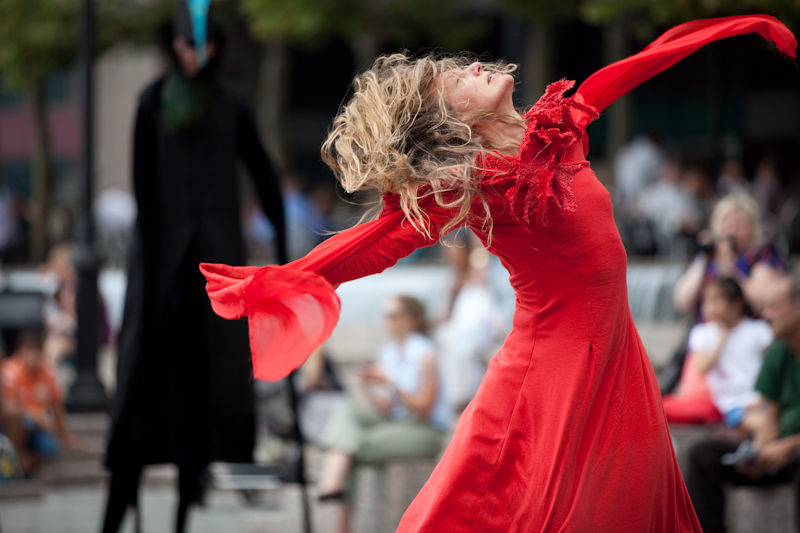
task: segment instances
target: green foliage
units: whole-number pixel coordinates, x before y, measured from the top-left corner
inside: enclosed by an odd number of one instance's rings
[[[426,38],[445,48],[458,49],[486,31],[488,27],[484,20],[464,20],[459,10],[460,2],[454,0],[242,0],[242,9],[249,21],[253,36],[259,39],[273,39],[286,41],[299,46],[312,47],[322,46],[332,38],[352,39],[368,34],[379,37],[383,41],[409,47],[416,45],[422,39]]]
[[[796,26],[800,19],[800,0],[672,0],[664,1],[642,0],[584,0],[580,10],[581,17],[588,23],[601,24],[611,21],[623,19],[630,22],[640,38],[650,38],[660,29],[695,19],[747,14],[763,13],[775,16],[791,27]]]
[[[518,16],[523,18],[527,22],[535,24],[546,24],[554,21],[576,19],[583,0],[498,0],[497,3],[499,9],[513,16]]]
[[[82,0],[1,0],[0,6],[0,72],[8,89],[19,91],[28,89],[41,81],[52,70],[69,68],[79,59],[82,30]],[[155,24],[174,9],[170,2],[124,2],[117,0],[95,0],[95,50],[97,54],[122,41],[140,42],[151,36]]]
[[[13,90],[25,89],[44,78],[51,69],[65,68],[73,62],[76,55],[75,49],[80,36],[80,3],[76,1],[48,0],[3,0],[0,5],[0,70],[8,87]]]

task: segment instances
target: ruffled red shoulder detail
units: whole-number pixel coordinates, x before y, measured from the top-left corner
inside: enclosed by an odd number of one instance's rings
[[[506,157],[498,153],[484,155],[480,165],[482,172],[489,183],[496,183],[507,180],[514,180],[513,186],[505,193],[510,204],[514,206],[513,213],[518,223],[528,229],[532,228],[532,217],[540,225],[547,226],[547,214],[551,201],[562,210],[575,211],[575,202],[571,187],[573,177],[586,163],[568,164],[560,162],[562,156],[571,146],[580,141],[584,133],[583,127],[576,122],[576,117],[580,117],[582,123],[588,123],[597,118],[599,114],[593,108],[562,96],[576,84],[570,80],[560,80],[549,85],[541,99],[523,116],[529,120],[525,136],[521,144],[519,155]],[[388,193],[383,195],[384,207],[380,215],[381,219],[401,209],[399,194]],[[519,196],[524,198],[522,209],[516,207]],[[429,185],[422,185],[420,192],[424,192]]]
[[[385,193],[382,197],[384,203],[384,207],[379,214],[379,218],[383,218],[391,215],[396,212],[401,210],[400,199],[400,195],[395,193]],[[418,187],[417,193],[417,197],[422,200],[428,202],[433,201],[433,197],[428,195],[431,190],[431,186],[428,184],[423,184]],[[424,199],[425,195],[429,198]]]
[[[393,193],[385,193],[382,197],[384,203],[384,207],[380,213],[379,217],[382,218],[388,216],[401,209],[400,202],[400,195]]]
[[[482,166],[490,183],[496,183],[507,180],[514,180],[513,186],[507,191],[506,195],[518,223],[529,229],[532,225],[532,218],[540,225],[547,226],[547,212],[552,202],[561,210],[574,211],[575,202],[571,187],[573,177],[586,163],[567,164],[561,162],[561,158],[568,148],[580,141],[584,133],[583,128],[576,123],[573,111],[579,116],[590,117],[589,122],[597,118],[598,114],[593,108],[563,97],[564,93],[576,84],[571,80],[560,80],[549,85],[541,98],[525,115],[529,122],[518,156],[507,157],[491,154],[485,156]],[[521,209],[516,204],[521,195],[524,199]]]

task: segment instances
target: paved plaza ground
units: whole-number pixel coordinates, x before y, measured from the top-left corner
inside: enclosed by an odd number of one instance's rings
[[[90,533],[99,531],[107,489],[101,485],[72,487],[51,487],[46,489],[42,497],[38,499],[17,499],[0,501],[0,523],[2,533]],[[190,533],[301,533],[299,489],[295,486],[289,486],[267,494],[264,500],[258,507],[246,507],[236,493],[229,491],[209,491],[205,506],[192,513],[189,526]],[[176,492],[169,486],[153,486],[142,489],[142,531],[148,533],[165,533],[173,531],[174,513],[177,502]],[[327,532],[335,516],[335,508],[332,504],[314,505],[315,532]],[[129,517],[121,533],[134,533],[133,520]]]

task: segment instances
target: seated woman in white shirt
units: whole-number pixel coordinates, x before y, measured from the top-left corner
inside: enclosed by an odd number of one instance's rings
[[[716,411],[716,419],[723,419],[729,427],[739,425],[746,406],[758,401],[759,395],[754,389],[754,383],[760,369],[763,351],[772,343],[772,332],[766,321],[753,319],[746,316],[744,294],[739,284],[731,278],[722,277],[710,282],[704,287],[702,295],[702,308],[708,322],[696,325],[691,330],[688,343],[689,357],[685,365],[683,383],[696,383],[692,391],[679,391],[678,395],[664,397],[665,411],[670,422],[715,422],[710,410]],[[694,374],[694,380],[685,374]]]
[[[379,353],[377,364],[370,365],[362,371],[361,376],[367,395],[374,407],[374,412],[360,410],[347,405],[343,406],[334,413],[326,426],[319,443],[326,451],[318,487],[320,500],[342,500],[343,506],[337,533],[349,532],[355,493],[355,465],[382,463],[397,459],[434,458],[442,449],[444,433],[450,421],[450,411],[441,387],[434,343],[425,335],[427,330],[424,307],[414,297],[398,296],[387,301],[384,306],[385,326],[391,340]]]

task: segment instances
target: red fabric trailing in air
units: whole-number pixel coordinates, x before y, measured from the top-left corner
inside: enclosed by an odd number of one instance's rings
[[[667,69],[679,61],[711,42],[734,36],[757,33],[765,39],[774,42],[780,52],[792,58],[796,57],[797,42],[792,32],[776,18],[766,15],[746,15],[693,21],[682,24],[667,31],[641,52],[605,67],[593,74],[582,83],[573,95],[573,99],[579,103],[591,106],[599,112],[603,111],[617,99],[642,83]],[[583,126],[588,125],[588,118],[583,118]]]
[[[433,244],[438,239],[424,236],[403,220],[403,211],[397,211],[379,219],[359,225],[328,239],[302,258],[283,266],[271,265],[263,267],[237,267],[220,264],[201,263],[200,269],[207,280],[206,289],[215,313],[228,320],[248,317],[254,374],[257,379],[272,381],[281,379],[300,366],[314,350],[330,336],[339,316],[340,303],[334,288],[340,283],[382,271],[420,247]],[[434,208],[429,211],[432,235],[438,235],[438,228],[449,216]]]
[[[283,266],[236,267],[203,263],[199,266],[207,281],[207,289],[214,311],[227,320],[248,316],[255,378],[277,381],[302,364],[312,351],[329,337],[338,318],[340,306],[335,288],[339,283],[382,271],[418,247],[432,245],[437,239],[424,236],[403,219],[403,211],[396,210],[377,220],[356,226],[324,242],[303,258]],[[710,42],[737,35],[756,33],[774,42],[782,53],[794,58],[797,45],[794,35],[773,16],[751,15],[688,22],[669,30],[641,52],[604,68],[590,76],[571,97],[578,104],[572,111],[575,126],[583,128],[618,98]],[[447,213],[432,205],[427,212],[431,219],[432,232],[447,220]],[[520,154],[521,164],[528,160]],[[528,195],[540,193],[528,191]]]

